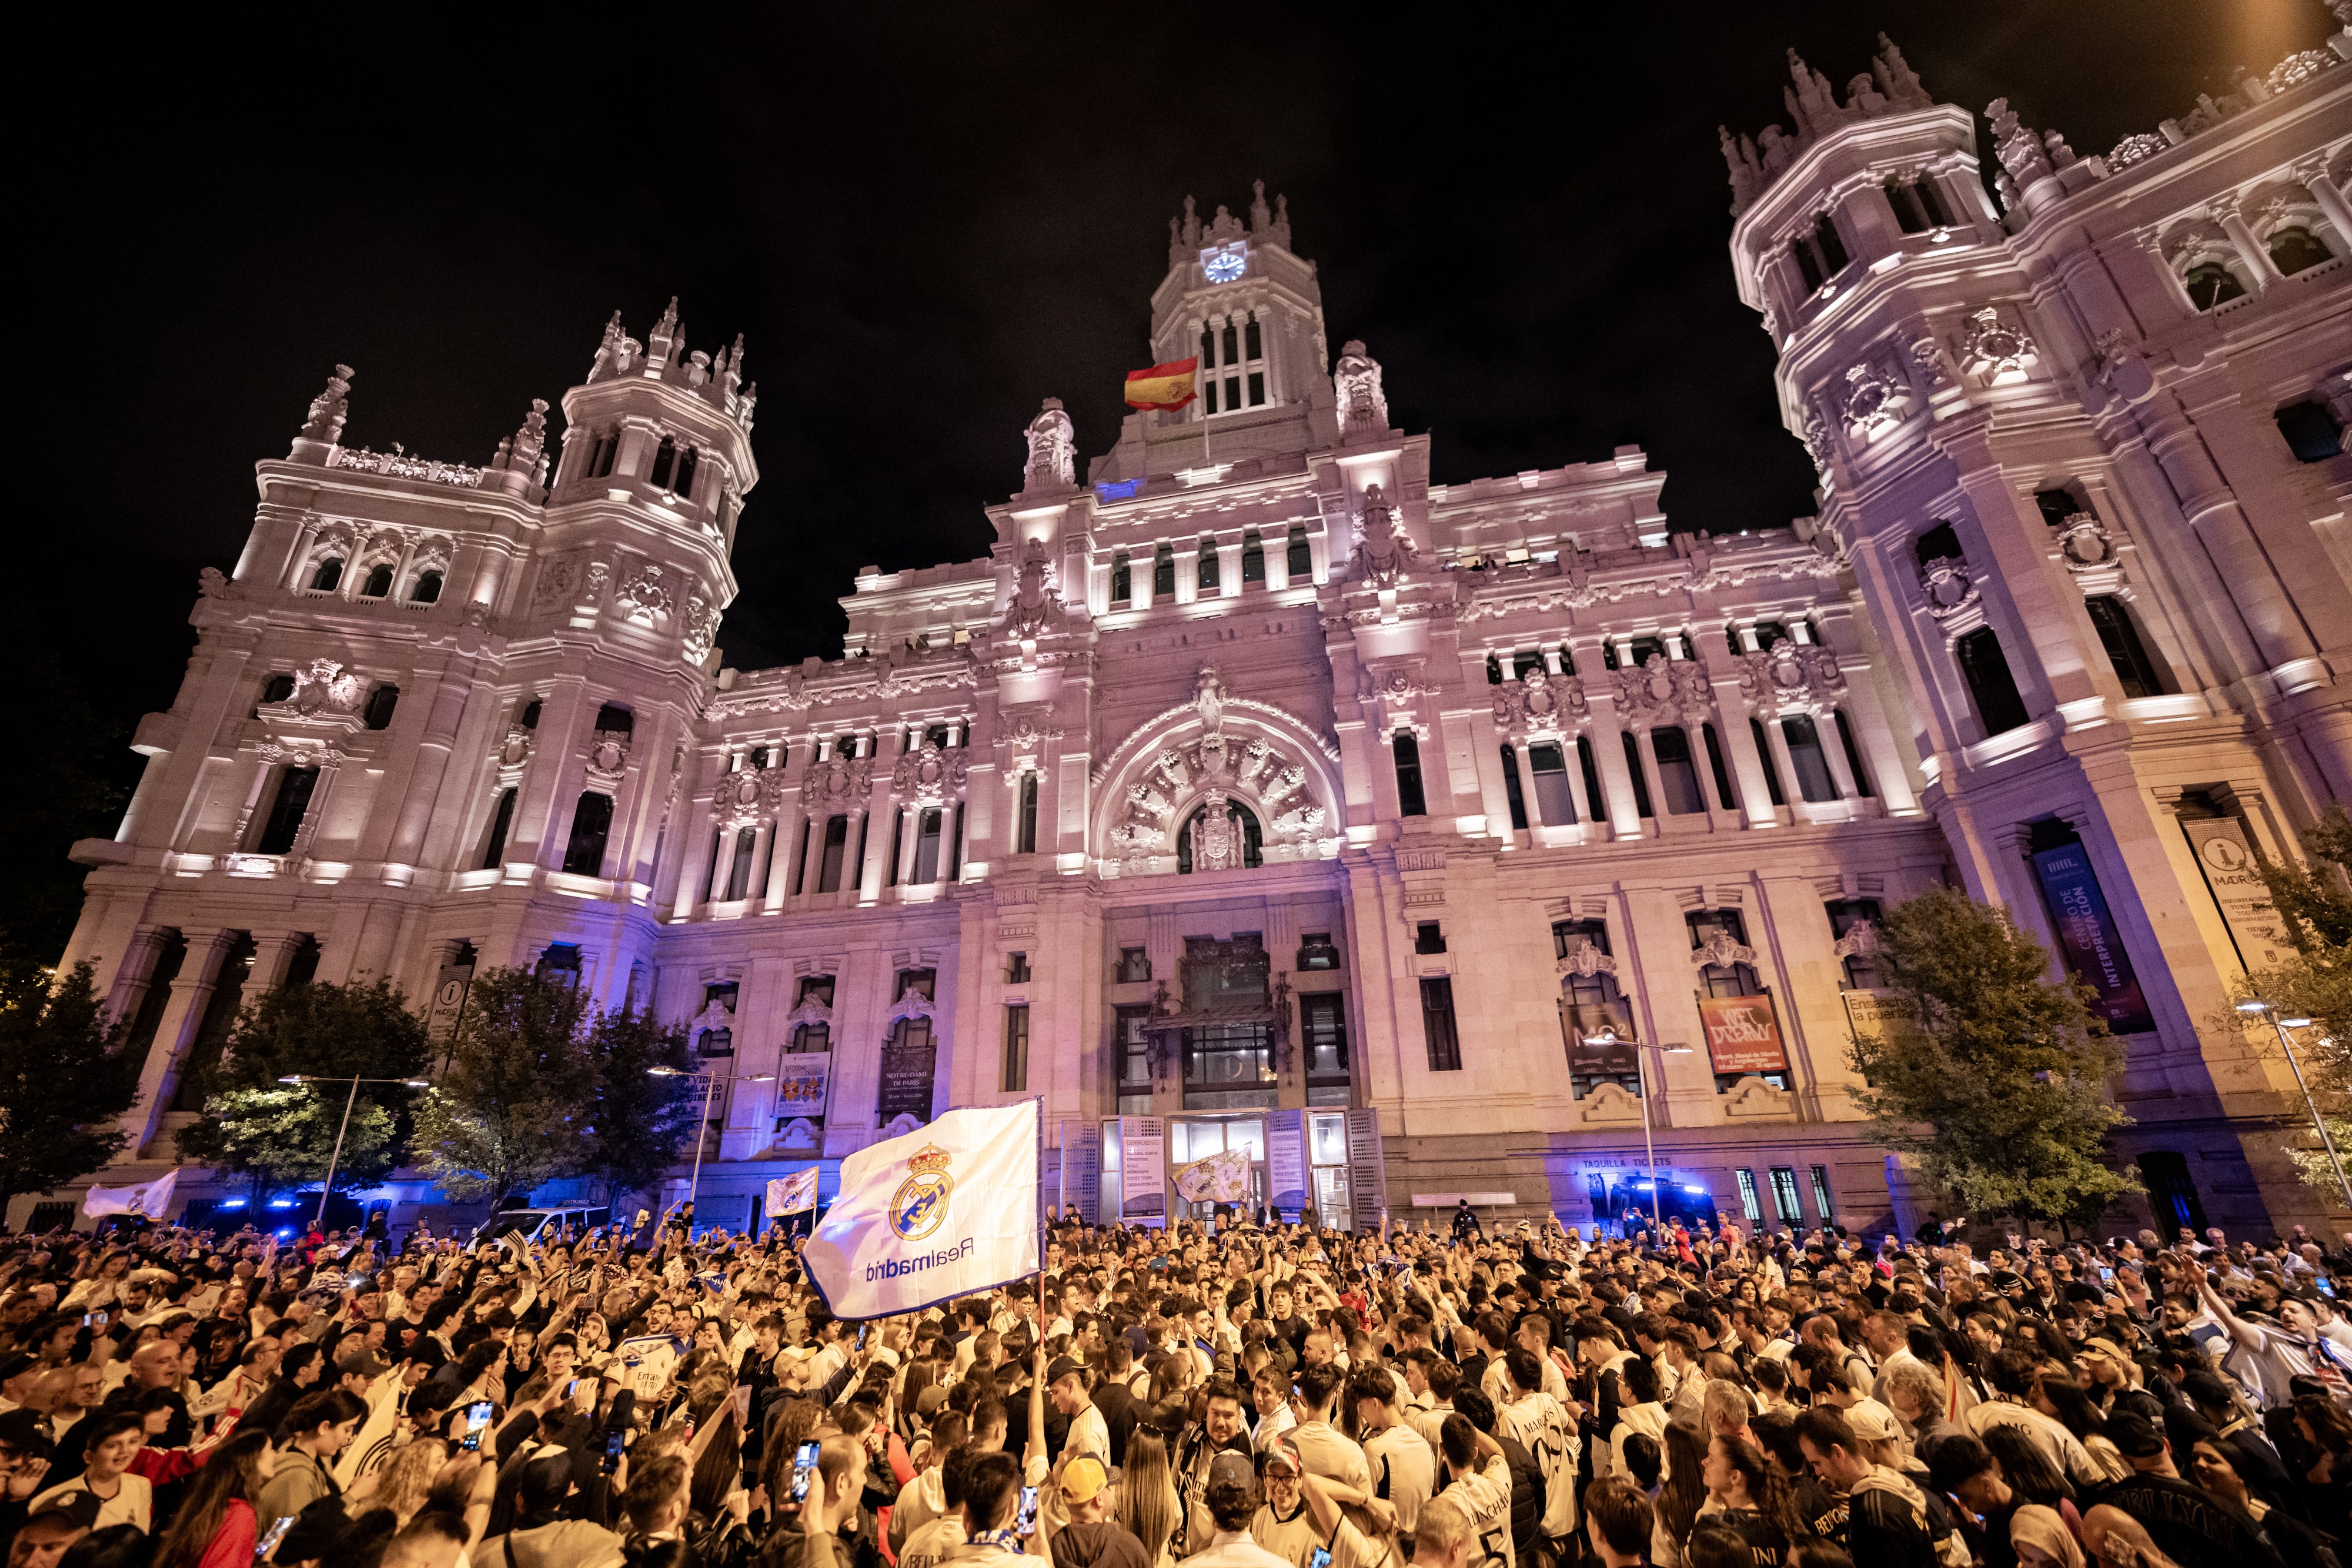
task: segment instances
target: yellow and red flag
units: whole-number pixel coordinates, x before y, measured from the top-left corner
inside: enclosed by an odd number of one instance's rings
[[[1131,407],[1165,410],[1180,409],[1196,400],[1197,356],[1130,372],[1126,377],[1125,402]]]

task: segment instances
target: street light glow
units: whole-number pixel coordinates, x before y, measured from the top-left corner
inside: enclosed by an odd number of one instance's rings
[[[2235,1010],[2248,1014],[2259,1014],[2269,1010],[2269,1003],[2260,1000],[2250,1000],[2236,1005]]]
[[[2285,1028],[2295,1029],[2309,1027],[2313,1021],[2309,1017],[2290,1017],[2279,1019],[2279,1023]]]

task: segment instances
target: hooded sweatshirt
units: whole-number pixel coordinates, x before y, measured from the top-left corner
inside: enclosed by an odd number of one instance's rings
[[[1888,1467],[1875,1466],[1849,1490],[1845,1543],[1848,1553],[1857,1563],[1877,1568],[1937,1568],[1939,1561],[1930,1531],[1925,1494],[1907,1478]]]
[[[606,1529],[583,1521],[560,1521],[551,1524],[486,1540],[473,1556],[474,1560],[495,1568],[504,1568],[509,1549],[515,1568],[619,1568],[625,1559],[622,1538]]]

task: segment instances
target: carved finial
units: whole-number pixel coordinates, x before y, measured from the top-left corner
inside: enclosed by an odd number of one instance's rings
[[[1197,214],[1195,198],[1188,194],[1184,200],[1182,224],[1181,233],[1184,247],[1189,250],[1198,248],[1201,229]]]
[[[529,470],[535,466],[544,447],[546,418],[549,402],[543,399],[533,399],[525,420],[511,440],[509,461],[503,466]]]
[[[1760,171],[1757,168],[1752,149],[1746,145],[1744,138],[1736,140],[1725,126],[1718,125],[1719,146],[1726,160],[1734,196],[1733,214],[1737,214],[1753,200],[1761,186]]]
[[[1075,430],[1060,399],[1049,397],[1043,400],[1040,413],[1024,429],[1028,457],[1024,471],[1024,492],[1074,486]]]
[[[663,314],[649,335],[647,341],[647,359],[653,361],[669,361],[675,357],[672,351],[680,340],[677,297],[672,296]]]
[[[618,372],[622,357],[622,346],[625,340],[622,326],[622,313],[617,308],[607,322],[588,377],[592,382]]]
[[[1250,209],[1250,227],[1253,236],[1264,237],[1270,225],[1271,215],[1265,197],[1265,184],[1262,178],[1253,182],[1254,197]]]
[[[1344,344],[1334,371],[1334,391],[1344,437],[1363,434],[1384,434],[1390,426],[1381,365],[1368,354],[1362,340],[1351,340]]]
[[[1287,214],[1286,195],[1277,193],[1275,206],[1275,215],[1267,235],[1274,243],[1286,249],[1290,248],[1291,230]]]
[[[1885,96],[1897,106],[1906,109],[1924,109],[1931,106],[1933,101],[1915,70],[1909,67],[1900,48],[1882,31],[1877,36],[1879,49],[1873,67]]]
[[[351,366],[337,364],[322,393],[311,401],[305,424],[300,433],[301,438],[331,445],[338,444],[347,417],[350,383],[355,372]]]

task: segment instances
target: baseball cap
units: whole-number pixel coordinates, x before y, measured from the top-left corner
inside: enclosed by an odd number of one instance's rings
[[[373,1350],[363,1350],[357,1357],[337,1362],[337,1371],[341,1374],[364,1375],[373,1378],[390,1370],[389,1364]]]
[[[51,1441],[43,1428],[43,1419],[39,1413],[22,1407],[0,1413],[0,1441],[32,1458],[49,1458],[52,1449]]]
[[[1048,1366],[1045,1382],[1048,1388],[1066,1375],[1079,1375],[1083,1383],[1084,1367],[1080,1362],[1066,1356],[1055,1358]]]
[[[1081,1455],[1064,1466],[1060,1485],[1065,1499],[1073,1503],[1084,1503],[1097,1496],[1107,1485],[1107,1475],[1100,1462],[1091,1456]]]
[[[1213,1460],[1208,1474],[1205,1490],[1209,1492],[1245,1493],[1253,1490],[1256,1477],[1252,1462],[1246,1455],[1230,1449],[1218,1453]]]
[[[1294,1474],[1303,1474],[1303,1465],[1299,1452],[1295,1444],[1286,1437],[1276,1438],[1265,1450],[1264,1462],[1266,1469],[1271,1470],[1277,1465],[1286,1466]]]
[[[918,1396],[917,1408],[919,1414],[927,1416],[933,1415],[948,1404],[949,1389],[943,1385],[935,1384],[924,1388]]]
[[[1865,1440],[1883,1441],[1899,1437],[1899,1431],[1885,1411],[1865,1401],[1849,1407],[1843,1413],[1850,1427],[1857,1437]]]

